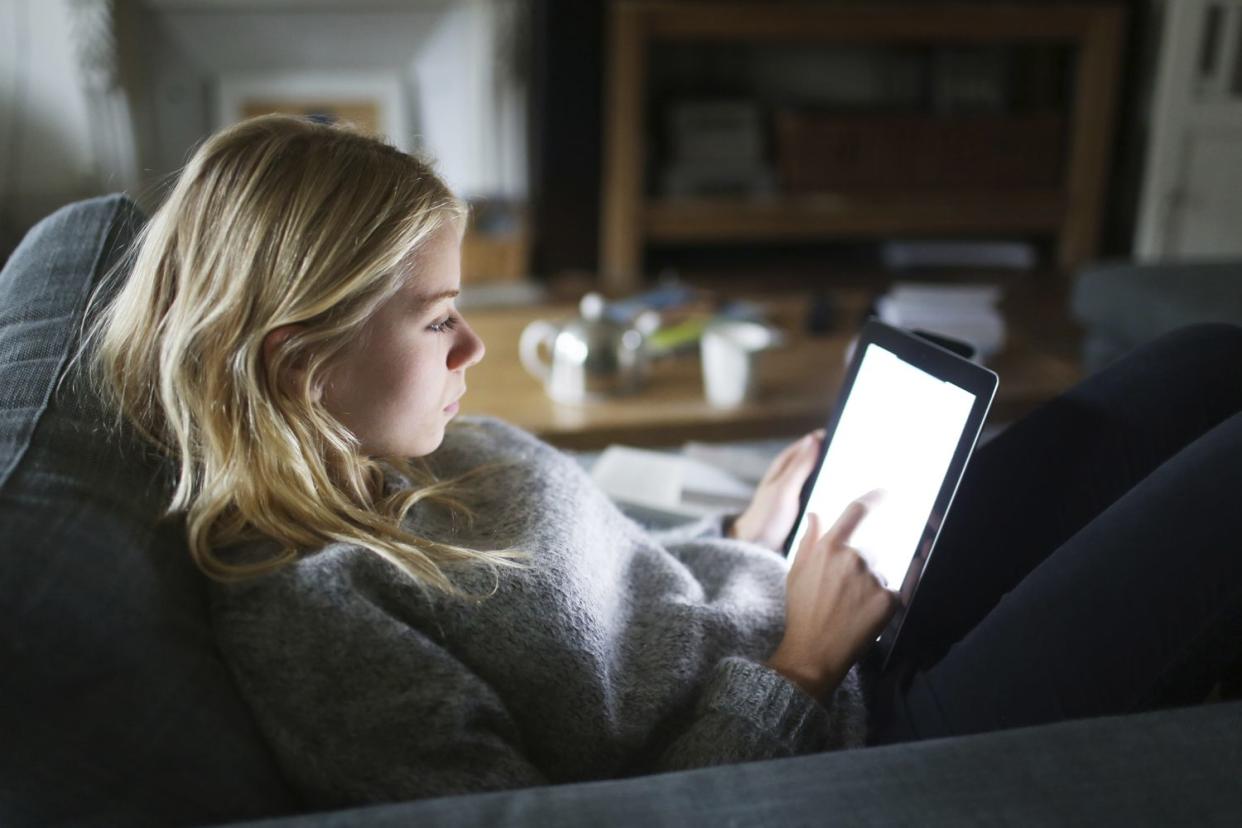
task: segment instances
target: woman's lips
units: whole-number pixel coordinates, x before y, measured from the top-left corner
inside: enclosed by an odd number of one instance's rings
[[[456,401],[447,406],[443,410],[447,413],[452,414],[456,414],[459,409],[459,403]]]

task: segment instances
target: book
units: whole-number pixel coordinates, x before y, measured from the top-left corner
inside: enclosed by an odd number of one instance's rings
[[[998,285],[895,283],[888,293],[878,298],[875,307],[879,319],[887,324],[907,330],[920,329],[967,342],[976,349],[975,362],[985,362],[1003,347],[1006,339],[1006,324],[996,304],[1001,300],[1001,289]]]

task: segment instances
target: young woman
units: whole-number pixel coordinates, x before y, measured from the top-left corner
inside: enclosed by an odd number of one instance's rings
[[[1018,423],[976,453],[908,624],[908,644],[885,675],[861,677],[856,663],[893,611],[896,600],[848,544],[865,506],[822,517],[788,572],[779,550],[823,435],[810,434],[781,453],[742,515],[651,534],[623,516],[569,457],[497,419],[453,420],[484,346],[455,307],[465,209],[424,162],[347,129],[269,115],[226,129],[201,145],[137,241],[131,271],[90,337],[97,385],[122,417],[169,455],[181,471],[168,509],[184,514],[190,553],[213,584],[213,621],[221,649],[288,777],[314,805],[328,806],[628,775],[1132,710],[1174,700],[1200,700],[1239,652],[1242,599],[1239,493],[1242,489],[1242,330],[1224,325],[1191,329],[1153,344]]]

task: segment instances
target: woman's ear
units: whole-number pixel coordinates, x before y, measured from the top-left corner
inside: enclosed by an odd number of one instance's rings
[[[263,358],[266,370],[271,371],[278,351],[289,337],[305,329],[305,325],[297,324],[288,324],[270,331],[264,338],[262,345]],[[296,376],[304,369],[300,366],[286,366],[286,370],[291,371]],[[318,390],[315,391],[315,399],[319,396]]]

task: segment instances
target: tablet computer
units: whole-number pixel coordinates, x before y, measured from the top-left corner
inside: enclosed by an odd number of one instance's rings
[[[842,391],[828,421],[819,460],[801,492],[801,509],[783,548],[791,564],[808,527],[808,512],[816,513],[823,528],[832,526],[852,501],[877,491],[878,497],[848,542],[869,561],[873,570],[901,596],[901,605],[877,641],[876,648],[882,670],[894,646],[995,394],[997,374],[925,339],[870,319],[861,330],[847,368]]]

